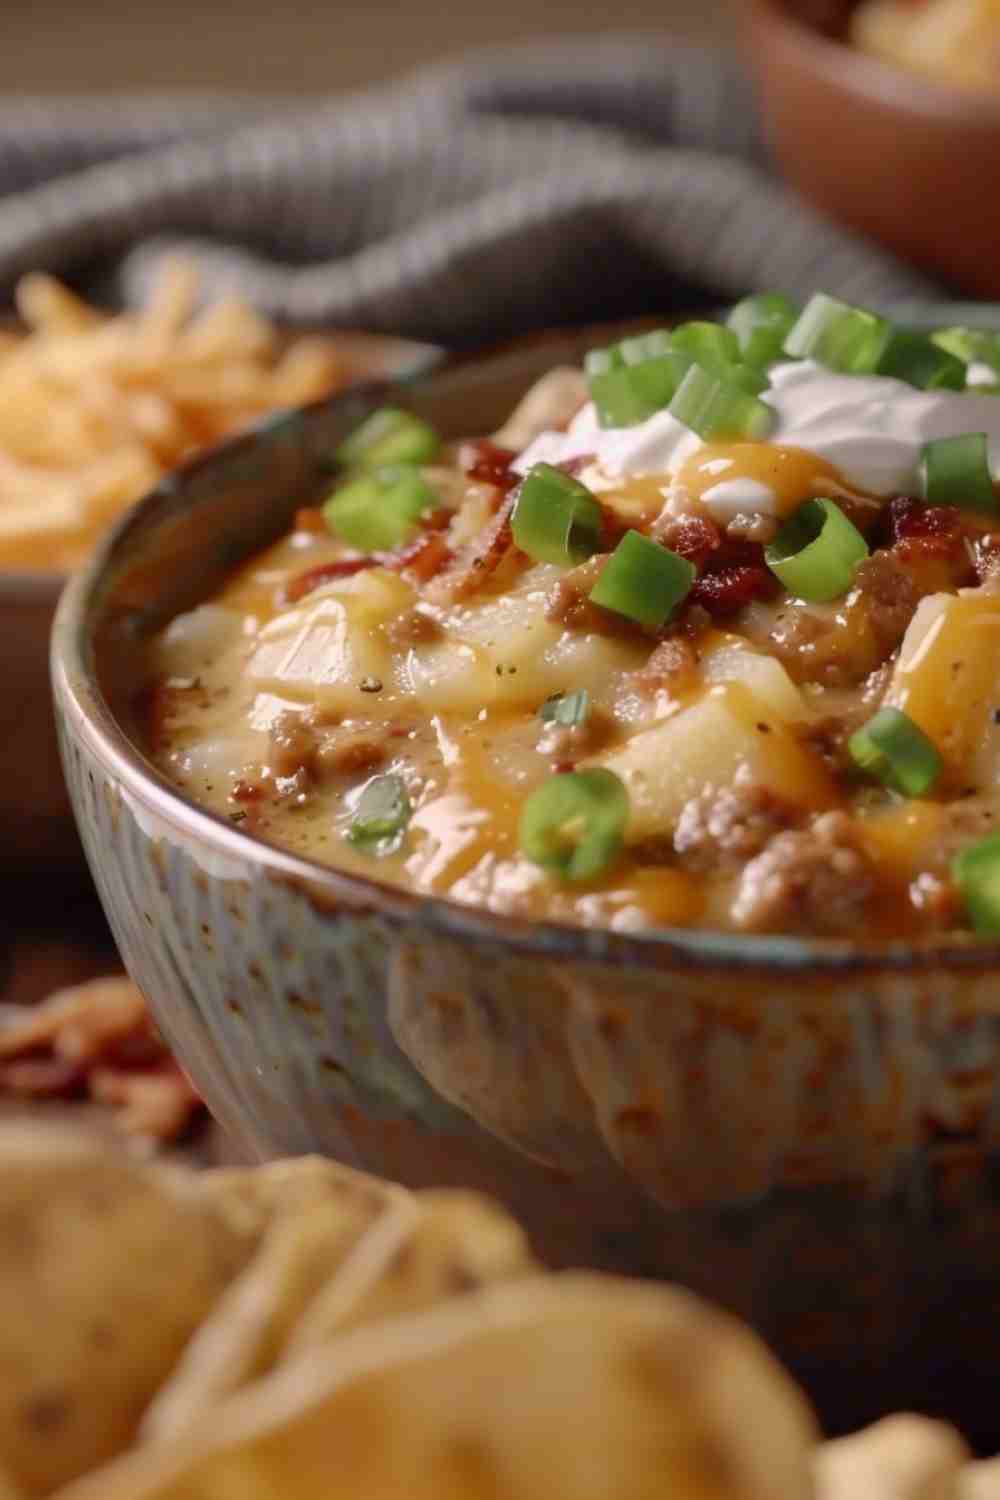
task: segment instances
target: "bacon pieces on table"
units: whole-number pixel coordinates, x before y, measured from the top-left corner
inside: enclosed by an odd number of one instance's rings
[[[203,1109],[201,1100],[157,1033],[139,988],[125,976],[108,976],[60,990],[34,1008],[7,1007],[0,1011],[0,1092],[25,1098],[85,1097],[111,1108],[118,1126],[128,1138],[167,1143],[183,1134]]]

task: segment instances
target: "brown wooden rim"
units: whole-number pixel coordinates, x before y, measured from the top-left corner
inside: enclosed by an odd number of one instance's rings
[[[925,125],[928,121],[943,120],[977,129],[992,128],[1000,134],[1000,98],[985,92],[966,91],[922,75],[913,75],[854,49],[848,43],[825,35],[796,15],[785,0],[748,0],[748,17],[763,36],[780,37],[785,44],[794,48],[806,68],[847,92],[858,94],[884,107],[889,106]]]

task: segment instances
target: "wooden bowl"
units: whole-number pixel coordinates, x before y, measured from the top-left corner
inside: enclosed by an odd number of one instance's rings
[[[970,94],[898,70],[853,50],[844,40],[852,0],[748,0],[747,35],[749,61],[757,80],[765,123],[779,163],[791,183],[827,215],[878,241],[903,258],[974,296],[1000,298],[1000,96]]]

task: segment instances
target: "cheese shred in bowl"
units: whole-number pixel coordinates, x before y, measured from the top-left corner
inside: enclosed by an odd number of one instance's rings
[[[857,938],[1000,931],[1000,514],[992,471],[1000,460],[1000,338],[957,328],[926,336],[821,295],[801,309],[775,293],[738,304],[725,324],[693,323],[590,352],[583,371],[554,370],[494,437],[447,443],[402,407],[377,411],[341,449],[342,475],[323,506],[300,510],[290,535],[240,568],[217,598],[176,619],[151,643],[145,701],[151,753],[181,789],[248,831],[330,865],[499,912],[634,931],[675,926]]]

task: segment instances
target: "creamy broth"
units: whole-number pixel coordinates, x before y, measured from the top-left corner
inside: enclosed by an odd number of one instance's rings
[[[366,557],[330,532],[318,511],[302,511],[288,536],[244,565],[211,603],[177,620],[150,646],[149,737],[156,760],[183,791],[256,835],[326,864],[495,911],[630,930],[673,925],[840,936],[934,935],[970,925],[954,875],[954,855],[997,827],[1000,699],[996,666],[1000,627],[997,546],[987,514],[902,500],[858,483],[864,444],[841,411],[839,440],[851,448],[851,471],[785,441],[690,445],[655,473],[618,470],[572,435],[588,429],[579,379],[569,408],[541,414],[520,441],[532,463],[487,441],[449,447],[422,471],[435,503],[401,547]],[[620,846],[594,877],[576,882],[526,853],[523,808],[537,788],[594,768],[611,772],[628,795]],[[780,522],[814,494],[831,495],[862,536],[867,553],[841,597],[812,604],[783,588],[762,552]],[[511,537],[523,472],[563,445],[560,460],[599,498],[602,536],[591,559],[565,566],[528,556]],[[690,562],[694,585],[664,624],[645,627],[588,597],[625,534],[633,530]],[[895,708],[937,764],[927,787],[908,795],[860,763],[851,738],[881,709]],[[360,800],[380,777],[402,791],[409,815],[391,838],[356,842]],[[775,502],[721,516],[706,500],[719,475],[767,487]],[[553,705],[586,693],[582,723],[553,722]],[[934,434],[955,418],[921,392]],[[906,430],[896,421],[891,462],[899,467]]]

